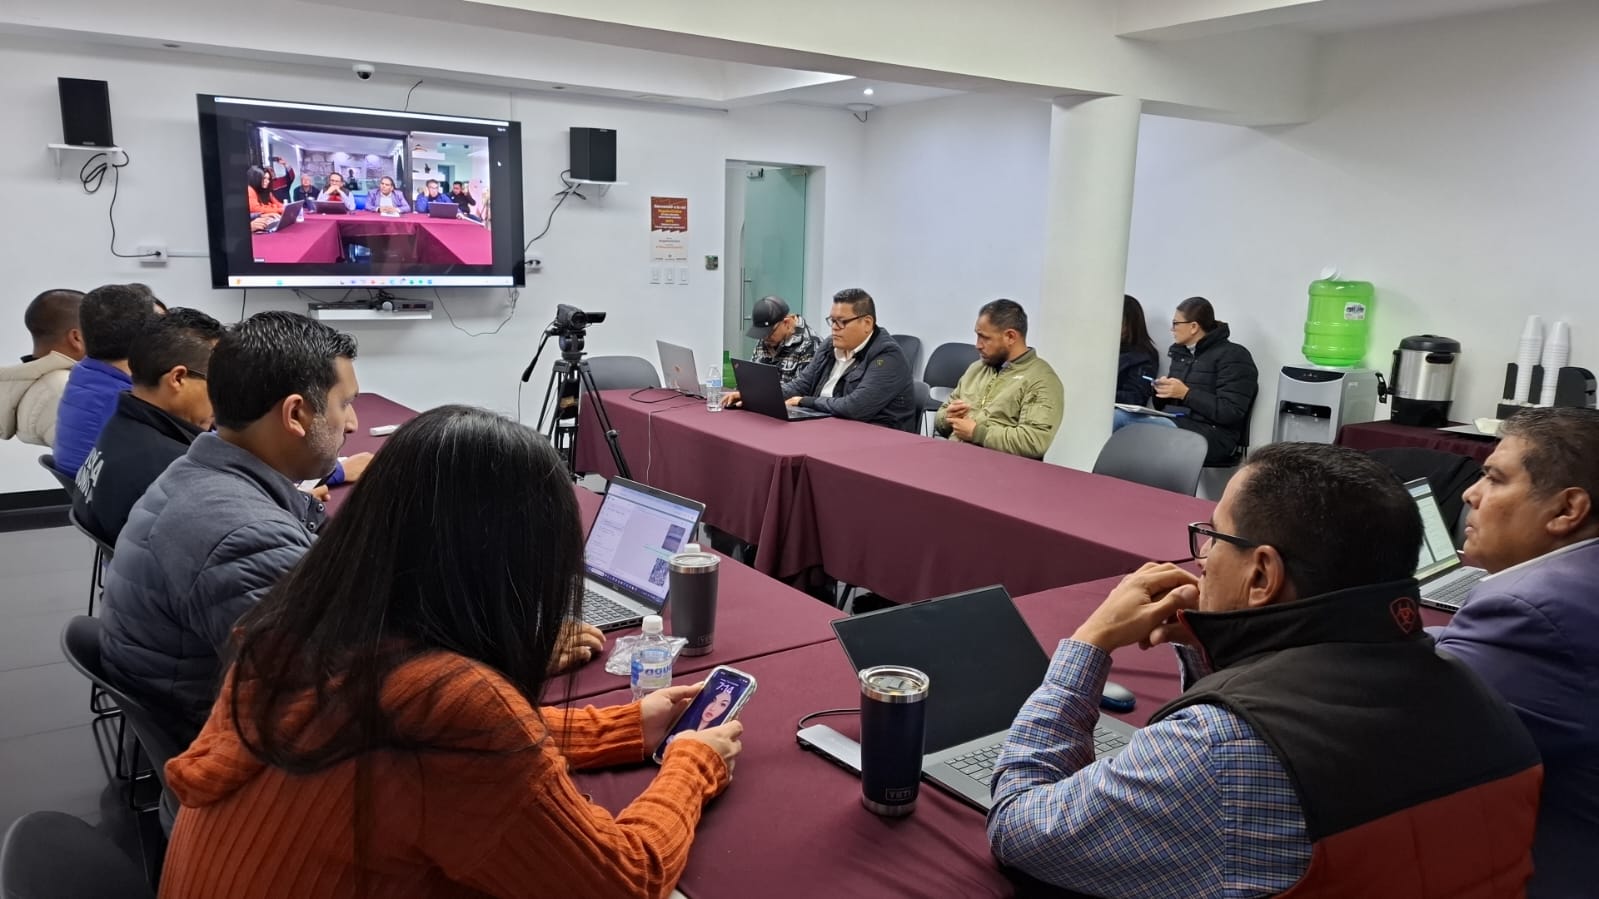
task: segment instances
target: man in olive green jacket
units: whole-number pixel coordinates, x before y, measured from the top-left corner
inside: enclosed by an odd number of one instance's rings
[[[1064,387],[1052,368],[1026,345],[1027,318],[1022,306],[1009,299],[997,299],[981,307],[975,330],[980,358],[963,375],[953,393],[936,414],[935,427],[939,435],[1020,456],[1041,460],[1055,438],[1063,415]]]

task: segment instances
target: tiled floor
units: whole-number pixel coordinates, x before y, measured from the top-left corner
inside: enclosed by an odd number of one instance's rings
[[[138,817],[124,806],[122,787],[110,778],[113,729],[92,726],[88,681],[64,660],[58,642],[67,620],[86,610],[92,553],[88,540],[71,528],[62,528],[0,533],[0,831],[21,815],[37,810],[55,810],[77,815],[102,828],[138,862],[141,830],[147,842],[160,832],[152,816]]]

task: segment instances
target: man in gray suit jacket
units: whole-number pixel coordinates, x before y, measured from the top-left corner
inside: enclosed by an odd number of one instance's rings
[[[323,521],[323,505],[297,489],[297,482],[328,476],[346,438],[358,425],[353,403],[359,389],[353,368],[356,340],[318,322],[288,312],[262,312],[223,335],[211,355],[206,381],[218,432],[202,435],[154,483],[134,506],[118,539],[105,584],[101,652],[108,679],[142,702],[187,746],[207,719],[221,672],[221,662],[235,621],[300,560]]]
[[[1592,856],[1599,847],[1599,701],[1594,690],[1599,681],[1599,508],[1599,410],[1540,408],[1521,411],[1501,425],[1501,442],[1484,465],[1483,477],[1463,495],[1470,507],[1464,556],[1492,573],[1481,581],[1448,626],[1437,634],[1439,650],[1456,655],[1515,707],[1543,756],[1545,776],[1528,897],[1551,899],[1594,896]]]

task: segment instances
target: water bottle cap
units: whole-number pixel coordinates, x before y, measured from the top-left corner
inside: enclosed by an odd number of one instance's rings
[[[1327,265],[1320,272],[1319,280],[1327,281],[1332,280],[1337,280],[1340,273],[1337,265]]]
[[[686,554],[701,553],[701,547],[699,543],[691,542],[683,545],[680,552]]]
[[[647,635],[660,635],[663,631],[663,620],[661,616],[657,615],[650,615],[643,618],[642,627],[643,633]]]

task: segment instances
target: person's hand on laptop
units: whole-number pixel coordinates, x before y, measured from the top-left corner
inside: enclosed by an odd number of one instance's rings
[[[725,392],[722,397],[721,404],[721,408],[731,408],[739,406],[741,402],[739,390]]]
[[[563,673],[587,663],[598,656],[603,649],[605,642],[604,634],[597,628],[589,624],[573,619],[565,624],[558,639],[556,656],[551,661],[550,674]]]
[[[1077,630],[1071,639],[1090,644],[1109,652],[1123,646],[1146,643],[1161,625],[1175,618],[1179,599],[1173,595],[1179,587],[1198,584],[1198,576],[1173,564],[1150,562],[1126,577]]]
[[[797,407],[801,405],[802,397],[798,396],[790,397],[785,400],[786,405],[792,407]]]

